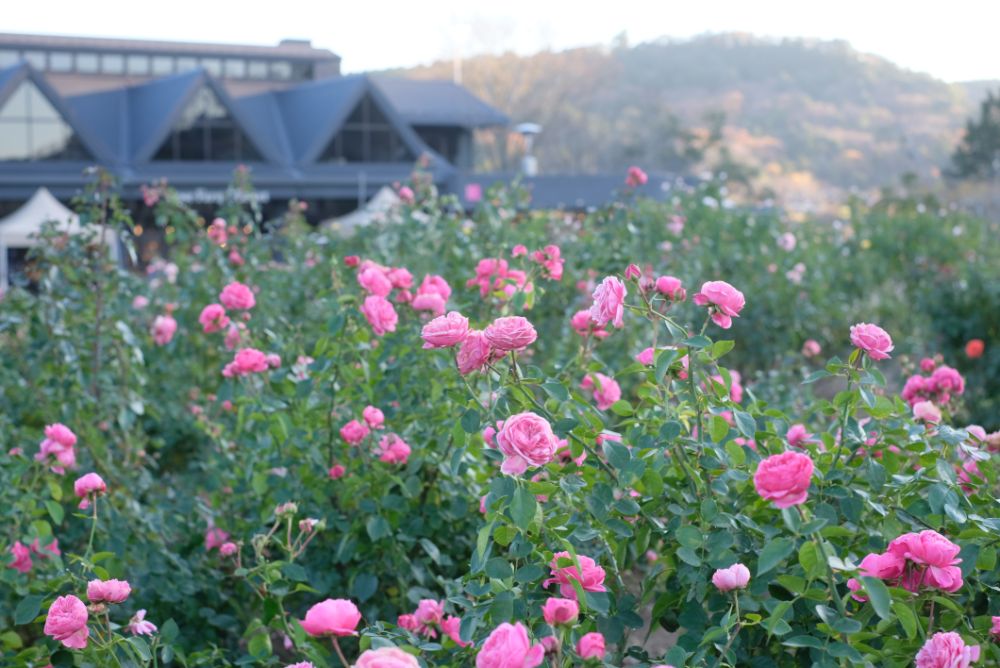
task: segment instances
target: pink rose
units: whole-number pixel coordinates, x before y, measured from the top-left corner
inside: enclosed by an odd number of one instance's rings
[[[378,649],[369,649],[362,653],[354,664],[353,668],[421,668],[418,660],[412,655],[396,647],[383,647]]]
[[[796,237],[791,232],[787,232],[779,236],[777,244],[781,249],[787,252],[791,252],[796,246]]]
[[[593,292],[593,298],[594,302],[590,309],[590,314],[592,321],[603,328],[609,321],[617,328],[621,328],[623,324],[624,303],[627,295],[627,290],[625,284],[613,275],[604,279]]]
[[[496,435],[497,446],[505,456],[501,471],[508,474],[521,474],[529,468],[543,466],[553,460],[558,442],[547,419],[530,412],[524,412],[505,419],[503,426]]]
[[[1000,638],[1000,616],[992,616],[991,620],[992,624],[990,634]]]
[[[590,310],[582,310],[576,312],[571,319],[571,326],[576,333],[585,338],[592,335],[596,338],[601,339],[605,338],[610,335],[604,328],[604,326],[599,326],[591,319]]]
[[[241,331],[239,327],[231,323],[224,339],[224,344],[227,350],[231,350],[240,344],[241,340]]]
[[[418,623],[427,626],[440,624],[444,617],[444,606],[442,601],[436,601],[432,599],[421,599],[414,614]]]
[[[74,446],[77,441],[76,435],[67,427],[59,422],[51,425],[46,426],[44,431],[46,437],[40,444],[40,450],[35,456],[35,460],[40,461],[47,459],[50,455],[56,459],[56,465],[51,466],[51,470],[60,475],[64,474],[66,469],[76,469],[76,459]]]
[[[539,644],[532,645],[527,633],[526,627],[519,622],[513,625],[504,622],[491,632],[476,657],[476,668],[535,668],[541,665],[544,660],[544,647]]]
[[[584,659],[603,659],[606,651],[605,640],[602,634],[597,632],[591,632],[582,636],[579,640],[576,646],[576,651],[579,656]]]
[[[397,625],[401,628],[415,632],[419,629],[420,625],[414,614],[404,614],[397,617]]]
[[[581,384],[581,388],[586,391],[593,391],[593,395],[599,410],[606,410],[621,398],[621,390],[619,384],[612,378],[600,373],[594,373],[586,375]]]
[[[637,166],[630,166],[627,171],[626,180],[626,186],[630,188],[635,188],[639,186],[644,185],[648,182],[648,176],[642,169]]]
[[[155,343],[161,346],[168,344],[175,334],[177,327],[177,322],[171,315],[157,315],[154,319],[151,329],[151,334]]]
[[[766,500],[770,500],[779,508],[785,508],[803,503],[807,497],[814,466],[812,460],[803,453],[790,451],[780,454],[771,456],[761,461],[754,476],[754,485],[759,495]]]
[[[653,347],[648,347],[635,356],[636,361],[646,366],[652,366],[655,360],[655,351]]]
[[[521,244],[516,244],[512,249],[511,253],[512,257],[515,257],[527,255],[528,251],[526,247]]]
[[[937,392],[942,392],[960,395],[964,393],[965,385],[964,379],[958,371],[948,366],[941,366],[934,370],[930,377],[930,381]]]
[[[550,626],[563,625],[568,625],[576,623],[579,613],[579,605],[575,600],[564,598],[553,597],[546,600],[542,608],[543,616],[545,620]]]
[[[204,542],[206,552],[222,546],[229,538],[229,534],[223,530],[217,527],[209,527],[206,532]]]
[[[409,186],[403,185],[398,189],[397,193],[401,201],[406,204],[412,205],[415,200],[415,196],[414,192]]]
[[[339,464],[335,464],[329,469],[328,474],[329,477],[334,480],[340,479],[346,473],[346,469],[343,465]]]
[[[883,554],[875,553],[871,553],[865,556],[862,560],[859,567],[860,574],[867,577],[873,577],[885,580],[896,580],[902,576],[905,568],[905,558],[901,555],[891,552],[887,552]]]
[[[592,592],[603,592],[607,590],[604,585],[605,571],[592,559],[584,555],[577,555],[578,568],[569,552],[563,551],[554,554],[550,565],[551,577],[542,583],[544,588],[553,583],[558,584],[561,596],[577,601],[577,596],[573,581],[579,582],[582,590]]]
[[[44,432],[46,438],[55,442],[64,447],[74,447],[77,441],[77,436],[67,427],[60,423],[54,423],[45,427]]]
[[[803,356],[809,358],[820,354],[822,350],[820,344],[813,339],[809,339],[803,344],[802,351]]]
[[[384,297],[388,296],[393,288],[392,282],[381,268],[374,265],[369,265],[361,270],[357,275],[357,280],[360,286],[366,290],[369,294]]]
[[[237,552],[239,548],[235,543],[227,541],[219,547],[219,552],[221,556],[226,557],[231,556]]]
[[[281,367],[281,358],[278,354],[274,353],[269,353],[265,355],[265,361],[268,367],[275,369]]]
[[[366,297],[360,309],[372,328],[376,336],[382,336],[386,333],[395,331],[398,320],[397,314],[391,302],[382,297],[377,295],[371,295]]]
[[[253,291],[247,286],[239,282],[232,282],[224,287],[219,296],[219,300],[226,309],[235,310],[248,310],[253,308],[256,302]]]
[[[656,279],[655,286],[657,291],[672,301],[684,301],[686,298],[686,291],[683,287],[681,279],[671,276],[661,276]]]
[[[716,570],[712,577],[712,582],[720,592],[727,592],[736,589],[743,589],[748,585],[750,578],[750,573],[747,567],[741,563],[737,563],[727,568]]]
[[[442,631],[447,635],[460,647],[468,647],[471,643],[462,640],[460,634],[461,618],[450,616],[443,619],[440,624]]]
[[[903,587],[915,591],[922,584],[949,592],[957,591],[963,584],[961,571],[958,567],[962,560],[958,558],[961,548],[934,530],[925,530],[918,533],[903,534],[889,543],[888,552],[926,568],[917,578],[917,582],[904,582]]]
[[[744,294],[725,281],[710,281],[703,284],[700,291],[693,298],[696,305],[703,306],[709,306],[713,322],[724,329],[729,329],[732,325],[732,317],[738,317],[745,304]]]
[[[980,647],[976,645],[966,645],[960,634],[953,632],[939,632],[930,637],[917,654],[915,658],[916,668],[967,668],[980,657]]]
[[[861,350],[874,360],[882,360],[890,358],[889,354],[894,348],[891,338],[885,330],[873,324],[859,323],[850,327],[850,337],[852,345]]]
[[[813,435],[809,433],[804,425],[800,424],[795,424],[790,427],[786,433],[786,439],[790,446],[797,447],[802,447],[802,445],[809,442]]]
[[[468,319],[456,311],[452,311],[445,316],[441,316],[432,320],[423,327],[421,334],[424,341],[423,348],[428,349],[451,347],[461,343],[469,333],[469,326]]]
[[[49,608],[44,627],[44,633],[71,649],[86,649],[89,630],[87,625],[88,615],[86,606],[78,597],[71,595],[58,597]]]
[[[88,582],[87,589],[87,597],[93,603],[103,602],[116,604],[125,601],[131,593],[131,588],[128,582],[115,579],[104,581],[96,579]]]
[[[151,635],[157,631],[157,627],[152,623],[145,620],[146,613],[146,609],[140,609],[132,617],[126,627],[129,632],[134,635]]]
[[[438,275],[425,275],[417,291],[417,295],[436,294],[440,296],[445,303],[450,297],[452,290],[446,280],[442,277]]]
[[[483,331],[486,341],[496,350],[504,352],[522,350],[537,339],[537,333],[533,326],[526,318],[519,316],[499,317]]]
[[[625,279],[628,280],[638,279],[642,276],[642,272],[637,264],[631,263],[626,268],[624,275]]]
[[[362,417],[369,428],[377,430],[383,428],[385,419],[384,414],[381,410],[373,406],[369,405],[362,412]]]
[[[224,377],[229,377],[246,375],[252,373],[259,373],[268,370],[268,363],[267,356],[262,352],[253,348],[242,348],[234,356],[234,360],[225,366],[222,373]]]
[[[446,308],[446,300],[436,293],[428,293],[424,294],[419,294],[412,299],[411,305],[414,310],[421,311],[430,311],[436,316],[444,315]]]
[[[199,316],[199,322],[203,327],[204,333],[214,333],[228,327],[230,320],[221,304],[208,304],[201,312]]]
[[[933,402],[929,401],[921,401],[913,404],[913,414],[915,419],[929,423],[936,424],[940,422],[942,418],[940,409],[935,406]]]
[[[366,425],[356,420],[351,420],[342,427],[339,431],[341,438],[349,444],[355,446],[359,444],[369,435],[370,431]]]
[[[413,275],[405,268],[397,267],[395,268],[391,268],[386,274],[393,287],[406,290],[412,287],[413,283]]]
[[[312,636],[346,636],[357,635],[356,628],[361,619],[361,615],[354,603],[346,599],[327,599],[312,606],[307,612],[301,623],[303,629]]]
[[[314,664],[308,661],[300,662],[286,666],[285,668],[315,668]]]
[[[933,372],[937,364],[935,360],[931,358],[923,358],[920,362],[920,368],[923,372],[928,373]]]
[[[410,446],[402,439],[398,435],[390,434],[385,436],[380,440],[379,445],[380,452],[379,456],[379,460],[385,463],[394,464],[405,464],[411,452]]]
[[[12,546],[10,551],[14,559],[8,566],[18,571],[23,574],[30,572],[33,564],[30,554],[30,549],[18,540]]]
[[[84,475],[77,479],[74,483],[74,491],[75,495],[82,499],[78,507],[85,510],[90,504],[91,499],[106,492],[107,488],[106,484],[98,474],[92,472]]]
[[[133,309],[140,310],[144,309],[149,303],[149,299],[142,295],[138,295],[133,298],[132,305]]]
[[[469,330],[465,338],[462,342],[456,354],[456,363],[461,374],[466,375],[472,372],[481,370],[491,359],[494,353],[484,333],[479,330]]]

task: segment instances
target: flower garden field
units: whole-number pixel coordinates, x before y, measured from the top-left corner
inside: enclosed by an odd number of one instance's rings
[[[418,171],[391,216],[348,236],[309,228],[296,201],[281,220],[263,221],[253,207],[230,202],[205,221],[163,186],[146,191],[167,254],[140,273],[113,267],[96,237],[47,234],[32,267],[37,290],[11,289],[0,299],[0,551],[0,666],[309,666],[530,668],[536,666],[857,666],[946,668],[1000,663],[1000,458],[1000,228],[928,200],[887,195],[878,203],[849,202],[843,220],[792,222],[780,210],[729,206],[720,181],[679,190],[667,203],[637,198],[625,183],[616,201],[586,215],[525,211],[517,186],[494,189],[471,215],[437,194]],[[100,178],[76,206],[102,236],[134,228],[111,183]],[[239,173],[234,188],[252,187]],[[650,637],[670,631],[667,645]]]

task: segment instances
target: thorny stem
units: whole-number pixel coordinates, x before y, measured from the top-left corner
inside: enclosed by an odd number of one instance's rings
[[[737,621],[734,628],[730,634],[726,644],[722,650],[719,656],[714,663],[712,668],[718,668],[741,630],[742,625],[740,619],[741,615],[740,614],[738,598],[738,593],[735,589],[733,592],[734,604],[734,609]]]
[[[828,582],[833,599],[841,616],[847,618],[847,613],[842,598],[838,595],[832,568],[829,563],[829,558],[818,530],[812,532],[812,538],[820,554],[820,558],[825,567]],[[800,504],[797,508],[804,523],[808,521],[808,516]]]
[[[95,537],[98,520],[97,501],[97,496],[93,494],[92,505],[92,525],[87,548],[86,555],[87,559],[91,556],[93,549],[93,545]]]

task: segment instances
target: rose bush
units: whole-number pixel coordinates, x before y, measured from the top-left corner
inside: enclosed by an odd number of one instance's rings
[[[967,665],[1000,660],[995,637],[998,577],[997,424],[971,425],[966,399],[977,391],[967,369],[990,355],[996,333],[971,331],[986,342],[974,358],[934,337],[930,298],[905,300],[912,263],[939,270],[964,263],[996,278],[998,251],[988,223],[935,213],[935,225],[963,225],[967,238],[913,250],[867,223],[886,217],[858,206],[849,223],[793,227],[778,214],[726,208],[719,183],[705,184],[665,205],[638,199],[632,191],[586,218],[517,210],[518,192],[494,191],[470,219],[435,193],[418,172],[393,219],[348,238],[303,230],[297,202],[279,219],[265,222],[250,198],[235,196],[206,222],[164,188],[148,225],[169,244],[170,258],[147,262],[145,276],[111,267],[95,238],[48,235],[36,259],[34,291],[13,289],[0,300],[0,515],[4,520],[0,582],[0,661],[5,665],[523,666],[550,665],[722,666]],[[107,235],[137,227],[103,178],[77,204],[82,217]],[[917,359],[940,351],[948,371],[913,396],[933,405],[916,416],[902,392]],[[891,224],[901,227],[925,216],[903,212]],[[232,192],[250,187],[241,171]]]

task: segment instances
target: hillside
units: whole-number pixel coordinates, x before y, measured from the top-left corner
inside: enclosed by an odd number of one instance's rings
[[[848,188],[868,190],[896,181],[903,172],[914,172],[924,180],[937,178],[958,139],[965,120],[985,88],[984,84],[953,85],[901,68],[884,59],[858,52],[845,43],[801,40],[766,40],[737,33],[677,41],[665,40],[633,46],[593,47],[521,57],[513,54],[477,56],[463,61],[462,82],[477,94],[509,114],[515,122],[531,120],[545,127],[536,148],[542,169],[553,173],[622,170],[633,162],[651,170],[694,171],[721,165],[748,167],[753,186],[775,189],[789,203],[805,209],[839,197]],[[480,156],[481,166],[495,169],[517,152],[502,136]],[[452,63],[441,62],[403,72],[415,78],[451,78]]]

